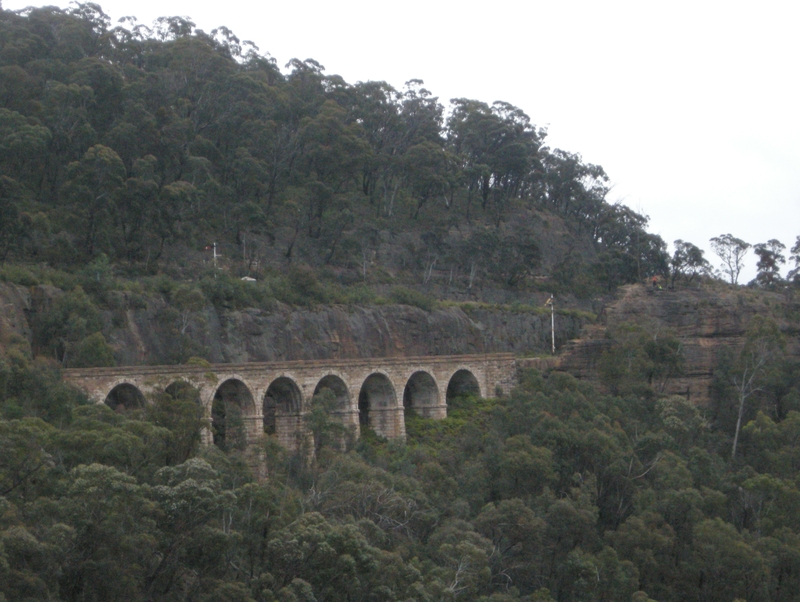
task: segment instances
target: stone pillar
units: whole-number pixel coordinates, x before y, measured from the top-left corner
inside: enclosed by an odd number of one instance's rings
[[[342,449],[346,449],[350,437],[353,441],[357,441],[360,436],[359,414],[357,409],[348,408],[333,411],[330,415],[331,419],[339,422],[346,429],[346,434],[340,439],[339,443]]]
[[[405,440],[406,436],[404,416],[404,409],[401,405],[400,407],[390,407],[370,408],[369,415],[370,426],[378,434],[389,439],[396,439]]]
[[[201,443],[204,445],[213,445],[213,433],[212,410],[213,397],[215,392],[215,387],[202,387],[200,390],[200,402],[203,412],[203,418],[207,421],[208,427],[201,430]]]
[[[418,408],[414,409],[421,417],[439,420],[447,417],[447,407],[446,401],[437,405]],[[439,399],[446,399],[446,392]]]
[[[283,415],[279,414],[276,418],[276,435],[280,444],[285,448],[291,452],[296,452],[300,451],[301,445],[309,436],[303,416],[303,414]]]
[[[331,413],[331,418],[339,421],[346,429],[354,434],[357,439],[360,433],[359,414],[358,409],[348,408],[347,409],[337,410]]]
[[[243,416],[242,419],[244,424],[245,434],[245,439],[248,445],[251,445],[259,441],[263,436],[263,417],[259,415],[253,416]]]
[[[501,358],[491,359],[486,362],[487,384],[492,387],[487,393],[491,396],[495,396],[499,390],[504,395],[508,395],[517,384],[517,367],[516,360],[512,357],[507,358]]]

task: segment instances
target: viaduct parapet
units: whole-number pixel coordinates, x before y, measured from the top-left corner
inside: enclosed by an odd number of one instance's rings
[[[191,391],[213,429],[203,432],[203,443],[225,446],[235,435],[248,445],[256,442],[264,433],[275,434],[285,448],[295,450],[308,434],[303,416],[309,412],[312,397],[327,389],[336,399],[335,417],[359,437],[361,426],[368,426],[381,436],[392,439],[405,439],[404,410],[410,409],[425,417],[439,419],[446,417],[448,399],[467,393],[489,397],[509,392],[516,383],[517,366],[513,354],[500,354],[298,361],[231,364],[151,366],[75,369],[64,370],[64,379],[82,389],[97,403],[105,403],[115,409],[142,407],[159,395]]]

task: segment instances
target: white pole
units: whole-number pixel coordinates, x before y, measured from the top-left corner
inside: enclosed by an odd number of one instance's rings
[[[550,302],[551,310],[551,340],[552,354],[555,355],[555,337],[554,314],[554,298],[551,294],[551,304]]]
[[[213,244],[213,257],[214,267],[216,270],[217,266],[217,244],[215,241]]]

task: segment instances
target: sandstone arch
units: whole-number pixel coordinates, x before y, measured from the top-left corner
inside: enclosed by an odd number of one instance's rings
[[[174,399],[184,399],[193,401],[199,405],[201,405],[201,399],[199,389],[189,382],[183,379],[178,379],[169,384],[163,391]]]
[[[337,411],[345,411],[350,409],[351,405],[351,397],[347,386],[343,379],[333,374],[329,374],[320,379],[314,390],[314,395],[318,394],[324,389],[329,389],[334,395],[337,401]]]
[[[359,422],[360,426],[369,426],[379,435],[389,438],[404,437],[405,433],[404,425],[402,421],[402,408],[398,408],[396,392],[394,386],[388,376],[382,373],[373,373],[367,377],[361,387],[358,400]]]
[[[438,386],[432,375],[424,371],[417,371],[411,375],[405,386],[403,394],[403,405],[405,409],[412,410],[421,415],[426,415],[426,410],[435,407],[439,405],[439,393]]]
[[[279,431],[279,424],[285,417],[296,417],[301,414],[303,405],[302,394],[296,382],[289,377],[281,376],[272,381],[264,395],[263,406],[263,420],[264,432],[268,434],[274,434]]]
[[[142,392],[134,384],[123,382],[114,386],[109,392],[105,398],[104,403],[117,412],[123,411],[127,411],[144,408],[146,404],[146,400]]]
[[[298,385],[301,395],[294,390],[293,416],[285,416],[284,427],[276,420],[275,430],[281,443],[290,449],[298,449],[297,444],[307,441],[307,428],[303,419],[304,405],[312,392],[327,388],[339,391],[342,399],[345,387],[349,395],[349,407],[335,413],[358,435],[359,413],[364,423],[371,426],[382,435],[398,439],[405,436],[403,399],[415,410],[430,418],[439,419],[447,416],[447,403],[459,394],[470,393],[484,395],[490,392],[509,391],[516,382],[517,363],[512,354],[487,354],[450,356],[333,359],[306,361],[284,361],[231,364],[164,366],[135,366],[64,369],[64,379],[83,389],[92,400],[101,404],[116,385],[125,385],[108,399],[116,407],[135,407],[143,403],[139,393],[149,401],[152,394],[162,393],[176,381],[183,380],[199,388],[203,414],[210,419],[216,418],[216,438],[210,428],[202,432],[203,442],[209,444],[225,440],[223,434],[226,400],[238,417],[247,442],[255,444],[264,429],[262,410],[267,387],[278,377],[286,377]],[[423,408],[415,399],[417,386],[427,378],[413,375],[417,372],[426,372],[438,385],[438,406]],[[413,380],[408,393],[404,390],[409,380]],[[211,412],[216,400],[217,412]],[[299,395],[302,403],[296,403]]]
[[[481,395],[480,385],[477,379],[471,371],[467,369],[458,369],[452,376],[449,381],[446,393],[446,401],[449,405],[453,398],[465,395]]]
[[[169,384],[164,390],[164,395],[173,402],[186,403],[192,404],[194,417],[200,420],[204,418],[208,418],[207,411],[208,409],[203,402],[201,390],[189,381],[182,379],[178,379]],[[202,427],[200,436],[202,440],[206,440],[210,434],[208,427]]]
[[[251,422],[255,414],[255,405],[251,391],[240,379],[230,378],[218,385],[213,398],[211,412],[213,431],[213,442],[225,451],[236,450],[243,450],[253,437]]]

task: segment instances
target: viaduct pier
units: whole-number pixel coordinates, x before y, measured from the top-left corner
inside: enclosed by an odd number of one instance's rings
[[[465,393],[490,397],[510,392],[516,383],[517,363],[512,353],[495,354],[269,362],[234,364],[192,364],[161,366],[135,366],[107,368],[66,369],[64,379],[82,389],[97,403],[105,403],[115,409],[143,407],[159,394],[177,394],[188,386],[212,428],[203,432],[203,443],[224,445],[226,435],[230,437],[233,416],[247,444],[254,444],[264,434],[274,434],[286,449],[295,449],[307,432],[303,417],[309,411],[312,397],[326,390],[335,396],[336,408],[332,414],[359,437],[361,426],[368,426],[381,436],[391,439],[405,439],[405,410],[409,409],[424,417],[439,419],[446,417],[448,400]]]

